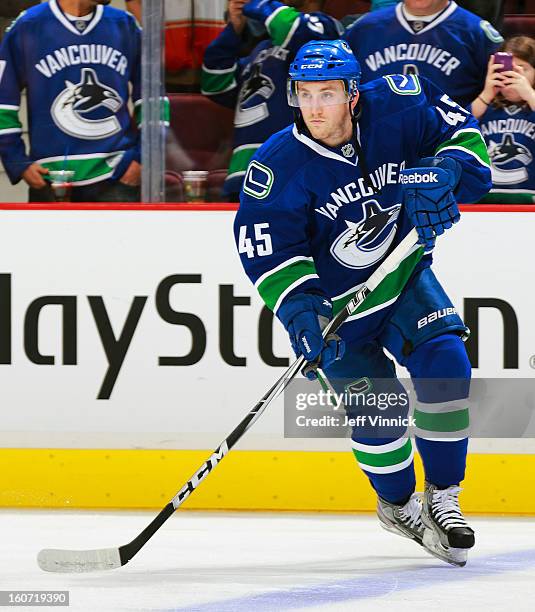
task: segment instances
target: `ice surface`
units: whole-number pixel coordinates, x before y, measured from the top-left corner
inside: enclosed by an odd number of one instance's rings
[[[214,513],[178,511],[129,564],[119,569],[93,574],[49,574],[38,569],[36,555],[41,548],[104,548],[127,543],[149,522],[157,512],[0,511],[2,550],[0,554],[0,590],[21,589],[70,590],[71,610],[115,611],[128,610],[193,610],[217,612],[252,612],[293,610],[376,611],[380,609],[400,611],[532,610],[535,590],[535,519],[469,518],[476,530],[476,545],[465,568],[454,568],[430,556],[413,543],[383,531],[374,516],[274,513]]]

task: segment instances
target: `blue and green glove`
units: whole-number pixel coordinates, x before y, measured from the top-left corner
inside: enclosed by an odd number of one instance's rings
[[[301,293],[291,297],[284,302],[278,310],[277,315],[283,324],[289,335],[292,347],[297,357],[302,355],[309,362],[303,370],[303,374],[310,380],[316,379],[316,368],[327,369],[333,362],[342,358],[345,350],[345,343],[337,334],[330,334],[324,339],[321,332],[332,318],[332,304],[328,299],[321,295]]]
[[[462,170],[461,165],[454,159],[450,157],[430,157],[419,160],[417,167],[400,171],[399,181],[401,186],[403,203],[410,219],[418,233],[421,244],[425,245],[426,250],[434,248],[436,237],[442,234],[460,219],[460,213],[454,192],[459,182]]]

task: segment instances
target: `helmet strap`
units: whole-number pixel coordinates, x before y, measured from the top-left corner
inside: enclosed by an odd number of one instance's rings
[[[349,102],[349,107],[353,128],[353,139],[357,156],[357,164],[363,176],[363,179],[367,187],[372,190],[374,194],[378,195],[382,194],[381,189],[376,188],[372,183],[367,165],[362,148],[357,137],[357,132],[358,120],[360,119],[362,112],[362,107],[359,100],[354,109],[351,106],[351,102]]]
[[[298,107],[293,109],[294,120],[298,133],[301,134],[310,135],[307,128],[302,115]]]

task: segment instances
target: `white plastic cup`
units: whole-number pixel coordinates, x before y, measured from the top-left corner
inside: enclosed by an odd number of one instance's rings
[[[206,195],[206,188],[208,171],[200,170],[191,170],[189,171],[184,171],[183,174],[184,188],[185,200],[189,202],[204,202]]]
[[[71,170],[50,170],[48,174],[56,202],[68,202],[70,201],[72,186],[72,180],[74,177],[75,172]]]

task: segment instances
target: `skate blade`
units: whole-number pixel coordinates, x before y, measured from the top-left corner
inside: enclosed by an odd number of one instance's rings
[[[445,547],[441,544],[438,536],[432,529],[426,528],[424,532],[423,541],[422,545],[430,554],[456,567],[463,567],[467,564],[468,549]]]
[[[413,541],[422,546],[423,544],[417,537],[410,533],[404,531],[394,524],[384,522],[379,518],[379,523],[382,528],[390,533],[392,533],[399,536]]]

